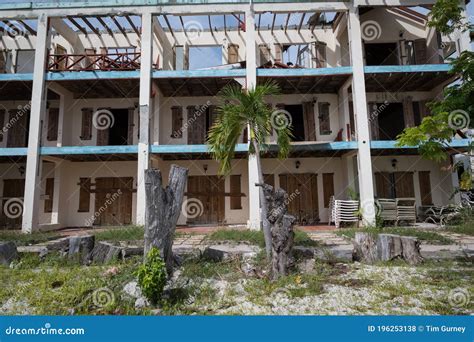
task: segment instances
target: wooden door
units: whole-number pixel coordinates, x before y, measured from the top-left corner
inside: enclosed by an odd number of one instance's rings
[[[415,197],[414,192],[413,172],[394,172],[394,181],[395,193],[397,198],[411,198]]]
[[[11,126],[8,130],[8,134],[7,147],[27,147],[28,134],[29,128],[29,112],[21,110],[17,111],[9,111],[9,122],[12,122]]]
[[[132,211],[133,177],[102,177],[95,180],[96,187],[95,194],[95,213],[98,213],[95,222],[98,225],[126,225],[131,223]]]
[[[7,179],[3,181],[3,194],[2,198],[1,219],[1,229],[12,229],[21,228],[23,208],[23,200],[25,188],[25,179]]]
[[[419,179],[419,183],[421,200],[421,204],[424,205],[433,205],[431,190],[430,172],[428,171],[419,171],[418,173]]]
[[[192,122],[188,128],[188,144],[205,144],[206,134],[206,111],[204,111],[195,106],[187,106],[187,113],[188,117],[187,118],[188,122]]]
[[[317,174],[305,173],[303,174],[280,174],[280,187],[287,191],[289,197],[288,210],[290,214],[296,216],[296,224],[305,225],[314,224],[319,222],[318,190],[317,185]]]
[[[189,176],[188,178],[186,195],[188,200],[187,202],[189,206],[193,205],[199,210],[191,213],[190,208],[185,208],[188,213],[187,220],[187,224],[215,224],[222,223],[225,218],[225,187],[224,178],[216,176]]]
[[[378,198],[392,198],[394,197],[391,190],[392,183],[391,180],[391,174],[387,172],[376,172],[375,174],[376,192]]]

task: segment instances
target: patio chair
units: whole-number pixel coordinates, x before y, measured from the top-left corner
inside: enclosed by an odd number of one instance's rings
[[[397,216],[396,224],[398,225],[401,221],[410,222],[416,223],[416,202],[415,198],[397,198],[396,200]]]
[[[380,210],[379,215],[382,221],[384,222],[388,221],[389,222],[397,222],[397,204],[395,199],[390,199],[382,198],[377,200],[376,201],[376,202]]]
[[[336,200],[333,198],[331,198],[330,203],[330,223],[334,221],[336,228],[340,227],[341,222],[359,222],[358,212],[359,208],[359,201],[355,200]]]

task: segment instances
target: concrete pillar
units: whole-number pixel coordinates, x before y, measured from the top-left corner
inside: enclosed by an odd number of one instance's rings
[[[345,82],[343,86],[342,85],[338,92],[339,111],[340,125],[343,130],[343,135],[342,137],[343,141],[347,141],[351,140],[347,137],[350,135],[350,131],[348,131],[348,124],[350,124],[350,120],[349,97],[348,89],[351,84],[352,78]]]
[[[136,224],[141,225],[145,225],[145,184],[144,180],[145,174],[145,170],[149,168],[150,162],[150,134],[151,88],[152,54],[152,17],[151,13],[143,13],[142,19],[141,54],[140,78],[139,109],[140,131],[138,146],[138,160],[137,181]]]
[[[41,187],[40,181],[41,169],[41,159],[39,151],[41,141],[41,125],[43,114],[46,108],[45,93],[45,68],[47,49],[49,45],[48,24],[48,19],[47,15],[43,13],[38,18],[35,56],[34,67],[31,105],[28,143],[27,160],[25,179],[25,191],[23,209],[22,232],[29,233],[39,228],[39,216],[38,218]]]
[[[255,15],[252,4],[249,10],[245,12],[246,25],[246,85],[247,89],[255,88],[257,83],[256,68],[257,68],[256,61],[255,23]],[[254,185],[259,181],[257,162],[255,155],[249,155],[248,167],[249,187],[249,213],[248,228],[257,230],[261,228],[260,211],[260,188]]]
[[[375,224],[375,216],[374,193],[372,177],[373,177],[370,146],[369,125],[367,111],[367,105],[364,72],[364,62],[362,54],[362,45],[360,23],[358,8],[350,5],[349,14],[349,37],[351,60],[353,71],[352,91],[353,97],[354,113],[356,113],[357,138],[358,142],[358,167],[359,189],[363,220],[365,226]]]

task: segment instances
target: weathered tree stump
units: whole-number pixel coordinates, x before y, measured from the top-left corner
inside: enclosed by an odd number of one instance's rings
[[[421,263],[423,259],[420,253],[420,242],[414,237],[402,236],[391,234],[378,234],[376,238],[372,234],[361,232],[357,232],[354,239],[354,247],[353,256],[354,260],[360,261],[365,263],[372,264],[378,261],[390,261],[396,259],[402,259],[413,265]]]
[[[167,271],[170,278],[172,274],[174,262],[172,250],[173,241],[177,222],[182,208],[184,193],[188,175],[188,169],[174,165],[173,164],[170,169],[168,186],[163,188],[161,172],[156,169],[149,169],[145,171],[146,202],[145,235],[145,247],[144,252],[146,256],[151,248],[155,247],[159,249],[162,257],[166,264]]]
[[[84,236],[75,236],[69,238],[69,247],[68,254],[69,258],[73,258],[78,257],[82,264],[88,264],[92,261],[93,251],[95,243],[95,235],[86,235]]]
[[[292,251],[294,240],[293,224],[296,219],[292,216],[287,214],[288,199],[288,195],[284,189],[275,189],[271,186],[267,184],[256,184],[262,187],[267,206],[267,220],[271,227],[272,245],[272,276],[274,280],[283,275],[287,275],[294,262],[292,256]]]

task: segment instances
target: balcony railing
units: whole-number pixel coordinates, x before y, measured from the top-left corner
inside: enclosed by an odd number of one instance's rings
[[[140,64],[141,52],[136,52],[132,53],[97,54],[52,54],[48,56],[48,60],[47,71],[83,71],[100,70],[104,71],[119,70],[123,71],[128,70],[136,70],[140,68]]]

